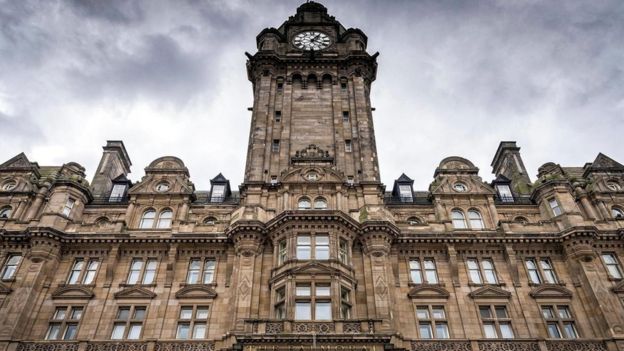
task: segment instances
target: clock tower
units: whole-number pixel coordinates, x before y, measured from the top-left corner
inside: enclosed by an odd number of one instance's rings
[[[313,2],[307,2],[299,7],[296,13],[278,28],[266,28],[257,37],[258,51],[253,55],[247,53],[248,78],[253,84],[254,100],[244,182],[241,188],[242,204],[267,209],[268,219],[284,211],[305,208],[308,204],[299,201],[302,196],[308,198],[310,208],[315,208],[314,199],[321,194],[329,208],[349,213],[357,211],[366,205],[380,205],[383,201],[383,187],[380,182],[369,89],[376,76],[376,54],[371,55],[366,51],[367,37],[361,30],[345,27],[328,13],[323,5]]]

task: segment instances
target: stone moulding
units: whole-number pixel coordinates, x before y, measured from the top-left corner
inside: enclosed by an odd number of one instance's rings
[[[422,284],[414,287],[408,292],[407,296],[412,299],[425,298],[440,298],[447,299],[450,295],[448,291],[441,286],[435,285]]]
[[[182,288],[175,293],[175,297],[179,299],[190,298],[194,298],[213,299],[217,297],[217,293],[211,285],[196,284],[198,285],[188,285]]]
[[[479,341],[478,346],[480,351],[540,351],[539,345],[537,341]]]
[[[414,351],[472,351],[471,344],[469,341],[442,340],[441,340],[434,341],[411,341],[411,350]]]
[[[549,351],[607,351],[606,344],[602,341],[576,340],[558,341],[546,341],[546,345]]]
[[[87,347],[85,351],[147,351],[148,347],[148,343],[144,342],[102,342],[92,343],[90,342]]]
[[[298,333],[311,333],[316,332],[314,333],[324,334],[331,333],[335,331],[335,327],[333,322],[294,322],[293,325],[293,332]]]
[[[79,286],[62,286],[53,291],[51,295],[51,299],[90,299],[95,296],[93,292],[89,287]]]
[[[130,287],[117,292],[113,295],[115,299],[152,299],[158,295],[155,293],[142,287],[136,286],[138,287]]]
[[[16,351],[78,351],[79,347],[79,343],[63,342],[48,342],[44,343],[28,342],[21,342],[17,347]]]
[[[215,346],[214,342],[157,342],[154,347],[154,351],[215,351]]]
[[[546,284],[536,287],[528,294],[535,299],[544,298],[568,298],[566,299],[572,298],[573,294],[572,291],[560,286],[552,284]]]
[[[490,285],[486,285],[469,293],[468,296],[474,299],[508,299],[511,297],[511,293],[498,287]]]

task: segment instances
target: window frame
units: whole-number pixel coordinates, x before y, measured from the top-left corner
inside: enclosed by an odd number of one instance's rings
[[[77,200],[71,197],[69,197],[63,206],[61,213],[63,216],[68,217],[70,216],[76,204]]]
[[[346,153],[350,153],[353,152],[353,144],[351,139],[345,139],[344,141],[345,151]]]
[[[0,276],[0,281],[13,281],[15,278],[23,261],[24,257],[23,253],[8,253],[5,258]],[[17,263],[10,263],[10,260],[14,257],[19,257]],[[12,272],[10,276],[6,276],[8,271],[10,267],[14,267]]]
[[[216,258],[210,257],[191,257],[188,264],[187,269],[187,274],[185,280],[185,284],[198,285],[210,285],[214,284],[217,270],[217,262]],[[197,282],[190,282],[191,273],[197,271]],[[197,261],[199,262],[199,270],[191,269],[191,265]],[[211,273],[211,279],[206,283],[206,275]],[[212,261],[212,265],[210,268],[207,264]]]
[[[301,196],[297,201],[297,209],[300,210],[308,210],[312,209],[312,202],[308,196]],[[307,201],[308,205],[307,207],[302,207],[302,204],[305,202],[303,201]]]
[[[156,280],[158,275],[159,265],[159,259],[156,257],[133,257],[130,262],[130,264],[126,281],[126,285],[152,285],[156,284]],[[141,267],[138,271],[138,277],[135,283],[130,283],[130,278],[133,271],[137,271],[132,268],[134,262],[139,260],[142,262]],[[156,262],[156,267],[154,270],[154,274],[153,278],[151,282],[145,282],[146,272],[150,271],[147,267],[150,262]]]
[[[274,291],[275,292],[273,308],[273,314],[275,318],[279,320],[283,320],[287,319],[287,315],[286,296],[287,296],[286,289],[286,283],[276,287]]]
[[[451,222],[454,230],[455,229],[460,230],[464,230],[469,229],[468,223],[466,219],[466,215],[464,213],[461,209],[452,209],[451,212]],[[461,219],[461,226],[457,226],[456,223],[457,225]],[[461,216],[461,218],[459,218],[455,216],[456,214]]]
[[[203,340],[207,339],[208,333],[208,329],[210,317],[211,307],[210,305],[196,304],[190,305],[180,305],[178,312],[178,316],[176,326],[174,333],[174,339],[179,340]],[[195,326],[204,324],[204,333],[203,337],[199,338],[195,338]],[[187,338],[182,338],[179,336],[180,326],[184,325],[188,325]],[[191,308],[191,317],[187,319],[182,319],[182,313],[183,309],[188,309]],[[199,310],[206,309],[206,319],[198,319],[197,315]]]
[[[155,229],[170,229],[172,225],[173,221],[173,210],[170,208],[163,208],[158,214],[157,219],[155,225]],[[164,217],[165,214],[169,214],[169,217]]]
[[[553,303],[555,304],[540,305],[540,312],[549,338],[554,339],[576,339],[580,338],[579,330],[576,326],[574,315],[569,305]],[[553,336],[549,327],[551,325],[555,325],[559,336]],[[545,308],[549,308],[553,317],[549,318],[545,315]],[[569,324],[572,328],[574,335],[569,335],[567,327]],[[560,311],[564,309],[567,311],[567,317],[563,317]]]
[[[342,114],[342,119],[343,123],[349,123],[350,121],[350,116],[349,111],[343,111]]]
[[[113,321],[113,327],[110,334],[110,340],[141,340],[143,336],[144,330],[144,323],[147,318],[148,312],[148,305],[121,305],[117,307],[117,312]],[[137,326],[135,325],[140,325],[140,330],[138,338],[128,338],[130,331],[132,326]],[[121,338],[113,338],[116,328],[116,327],[116,326],[123,325],[123,332]],[[124,319],[120,318],[120,312],[123,308],[128,310],[128,318]],[[136,318],[136,310],[144,310],[143,316],[141,319]]]
[[[609,279],[616,280],[620,280],[624,278],[624,271],[622,268],[622,266],[617,254],[614,252],[606,251],[608,252],[601,252],[600,257],[601,257],[601,261]],[[617,272],[619,276],[614,276],[608,267],[614,267],[615,271]],[[615,262],[609,263],[605,260],[605,256],[610,257]]]
[[[524,260],[525,264],[524,264],[528,279],[530,285],[553,284],[558,284],[559,280],[553,264],[551,259],[547,257],[525,257]],[[538,282],[535,282],[531,275],[531,271],[533,271],[537,274]],[[551,268],[548,270],[543,267],[543,262],[547,262]],[[528,262],[532,262],[536,268],[531,270],[528,266]],[[549,281],[548,276],[545,272],[550,271],[552,274],[552,281]]]
[[[416,305],[416,317],[417,331],[419,338],[425,340],[448,339],[451,337],[450,332],[448,316],[444,305],[432,304],[425,305]],[[421,326],[427,326],[428,324],[431,337],[428,338],[423,336],[421,332]],[[438,334],[438,325],[444,325],[445,327],[446,337],[440,337]],[[443,318],[436,318],[433,312],[435,310],[441,310],[443,313]],[[419,315],[419,311],[425,311],[426,310],[427,314],[427,318],[421,318]]]
[[[338,240],[338,260],[342,263],[348,265],[350,264],[350,258],[351,256],[349,250],[349,242],[346,238],[339,237]]]
[[[351,303],[352,297],[351,298],[352,289],[340,284],[340,307],[339,314],[341,319],[346,320],[353,318],[353,304]]]
[[[468,276],[470,280],[470,284],[477,285],[496,285],[500,284],[500,280],[496,271],[496,267],[492,258],[488,257],[467,257],[465,261],[466,268]],[[490,271],[494,274],[494,282],[490,282],[487,278],[486,272]],[[477,272],[480,280],[479,282],[474,281],[473,277],[472,272]],[[483,267],[483,262],[489,262],[493,268],[490,269]],[[470,266],[469,261],[474,261],[476,264],[478,269],[472,268]]]
[[[478,315],[481,322],[481,327],[484,338],[489,339],[516,339],[516,334],[513,328],[512,322],[512,318],[510,317],[509,310],[506,304],[479,304],[477,310]],[[507,338],[502,336],[503,333],[500,325],[507,325],[512,334],[511,338]],[[496,333],[496,337],[491,337],[487,336],[486,325],[494,325],[494,332]],[[481,312],[483,308],[487,308],[489,311],[489,317],[484,317]],[[502,308],[505,312],[505,317],[499,317],[497,313]]]
[[[413,257],[408,259],[408,266],[410,282],[412,284],[440,284],[440,280],[439,275],[437,271],[437,265],[433,257]],[[435,277],[435,281],[430,281],[429,277],[427,272],[433,271]],[[427,262],[431,262],[433,265],[433,269],[425,267]],[[414,280],[415,275],[420,278],[420,282]],[[414,268],[412,264],[417,262],[418,268]]]
[[[549,209],[554,218],[563,214],[563,210],[560,203],[556,197],[551,197],[547,199]]]
[[[321,232],[319,233],[300,233],[295,236],[295,258],[298,260],[309,260],[326,261],[332,259],[332,246],[331,235],[328,233]],[[327,247],[327,258],[318,258],[319,251],[318,250],[319,247]],[[299,248],[309,248],[309,257],[307,258],[299,255]],[[318,240],[319,237],[323,237],[327,238],[327,244],[319,243]],[[309,241],[307,244],[299,241],[299,238],[308,237]]]
[[[279,153],[280,151],[280,140],[278,139],[273,139],[272,141],[271,148],[271,152],[274,153]]]
[[[48,322],[48,327],[44,336],[44,340],[57,341],[76,340],[80,328],[80,324],[85,312],[86,306],[82,305],[62,305],[58,306],[55,306],[54,310]],[[58,326],[58,334],[56,338],[51,338],[52,326]],[[68,338],[67,334],[70,326],[75,326],[75,331],[73,337]],[[73,318],[75,310],[80,310],[80,316],[77,320]],[[64,311],[63,318],[57,319],[57,311]]]
[[[334,320],[332,298],[332,282],[330,281],[318,280],[320,281],[299,282],[295,282],[294,304],[295,308],[294,313],[294,321],[330,321]],[[310,319],[306,319],[298,318],[297,313],[297,308],[299,303],[308,303],[310,311]],[[330,313],[329,319],[317,319],[317,309],[320,303],[324,304],[329,303]],[[329,295],[319,295],[317,291],[317,286],[328,286],[329,291]],[[300,287],[309,287],[309,295],[298,295],[296,290]]]
[[[73,262],[70,268],[69,273],[66,280],[66,284],[71,285],[94,285],[101,265],[100,259],[96,257],[76,257]],[[94,271],[90,268],[92,263],[96,263],[97,264],[94,275],[90,282],[85,281],[89,275],[89,272]],[[76,282],[72,282],[72,277],[74,272],[78,272],[78,275],[76,279]],[[79,270],[75,269],[76,265],[79,261],[83,263],[83,265]]]

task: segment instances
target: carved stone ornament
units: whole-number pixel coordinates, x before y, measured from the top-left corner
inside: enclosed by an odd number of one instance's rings
[[[546,341],[546,344],[549,351],[606,351],[607,349],[603,341]]]
[[[53,299],[90,299],[95,296],[93,292],[89,287],[79,286],[64,286],[58,288],[52,292],[51,297]]]
[[[508,299],[511,297],[511,293],[498,287],[490,285],[487,285],[480,288],[469,293],[469,297],[476,299]]]
[[[312,333],[314,332],[320,334],[325,334],[329,333],[334,332],[335,328],[333,322],[295,322],[293,326],[293,331],[296,333]]]
[[[175,296],[179,299],[191,298],[212,299],[216,298],[217,294],[213,287],[209,285],[197,284],[189,285],[182,288],[176,292]]]
[[[344,322],[343,325],[343,332],[353,334],[358,333],[362,333],[361,323],[359,322]]]
[[[362,243],[365,253],[366,253],[374,257],[379,257],[386,256],[389,254],[392,242],[394,238],[391,233],[385,232],[371,232],[373,231],[364,233],[360,236],[360,240]]]
[[[531,291],[529,295],[535,299],[544,298],[572,298],[573,294],[572,291],[558,285],[552,284],[544,284],[535,288]]]
[[[314,144],[310,144],[305,148],[296,152],[294,156],[290,159],[294,163],[309,162],[333,162],[333,157],[330,156],[329,151],[323,150]]]
[[[479,341],[479,351],[538,351],[540,350],[538,342],[534,341]]]
[[[471,343],[467,341],[441,340],[434,341],[411,341],[411,350],[414,351],[472,351]]]
[[[154,351],[214,351],[215,346],[214,342],[157,342],[155,346]]]
[[[276,334],[283,333],[284,330],[282,322],[267,322],[266,325],[266,333],[269,334]]]
[[[131,287],[127,288],[115,293],[114,296],[115,299],[151,299],[157,296],[155,293],[142,287]]]
[[[445,289],[439,286],[435,285],[423,284],[414,287],[408,292],[407,296],[412,299],[425,298],[441,298],[446,299],[450,296],[449,292]]]
[[[100,342],[96,343],[90,342],[87,347],[86,351],[147,351],[148,344],[145,342]]]
[[[79,347],[79,343],[59,342],[53,343],[20,343],[17,347],[16,351],[78,351]]]

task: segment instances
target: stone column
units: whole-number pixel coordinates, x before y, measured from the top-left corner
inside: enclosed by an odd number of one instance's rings
[[[259,291],[258,287],[254,287],[255,276],[259,276],[260,272],[256,272],[255,265],[262,250],[264,239],[264,235],[260,227],[255,226],[239,225],[228,234],[234,243],[235,253],[236,254],[232,276],[234,277],[233,286],[235,290],[231,313],[233,330],[238,331],[246,331],[244,320],[252,317],[252,296],[254,289]]]
[[[23,259],[16,277],[16,283],[12,286],[13,290],[0,318],[0,325],[2,325],[0,332],[0,339],[22,339],[28,337],[30,331],[29,324],[33,311],[39,308],[36,303],[38,295],[51,278],[57,268],[60,258],[61,244],[53,238],[45,236],[38,236],[33,235],[30,242],[31,247]]]
[[[41,207],[51,185],[50,183],[46,182],[38,191],[33,202],[29,208],[25,217],[24,220],[35,220],[38,213]]]
[[[388,224],[372,225],[364,224],[363,232],[360,237],[365,256],[365,264],[370,267],[370,275],[373,286],[374,306],[374,311],[369,311],[369,315],[377,318],[382,319],[381,330],[390,330],[392,327],[392,302],[389,287],[394,285],[392,271],[390,265],[389,255],[392,243],[398,235],[398,230],[392,227]]]

